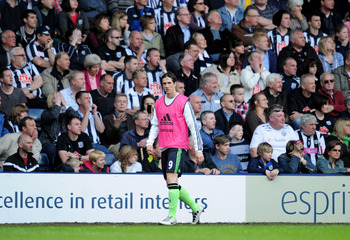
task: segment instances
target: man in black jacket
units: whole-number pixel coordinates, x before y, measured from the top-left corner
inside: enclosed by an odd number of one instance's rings
[[[288,99],[289,115],[291,122],[292,120],[292,125],[295,130],[300,129],[301,117],[306,113],[310,113],[311,110],[313,110],[313,100],[315,95],[316,89],[316,84],[314,79],[311,74],[305,74],[301,76],[301,87],[295,90],[290,94]]]
[[[230,94],[226,94],[221,97],[220,102],[222,108],[221,108],[214,113],[215,114],[216,122],[215,128],[218,129],[222,130],[225,134],[228,134],[229,130],[228,128],[229,124],[233,122],[237,122],[243,125],[244,123],[243,119],[242,119],[241,115],[235,112],[235,106],[234,97]]]
[[[263,91],[263,92],[266,97],[268,101],[268,106],[270,107],[275,104],[279,104],[282,105],[285,113],[288,113],[288,93],[282,91],[282,85],[283,87],[282,80],[282,76],[278,74],[274,73],[273,73],[269,75],[268,75],[266,79],[268,86]]]
[[[304,73],[306,68],[308,70],[311,59],[315,60],[317,64],[317,71],[316,76],[320,76],[323,71],[323,67],[314,49],[307,44],[306,45],[305,37],[301,29],[296,29],[290,32],[290,42],[288,46],[283,48],[280,53],[278,59],[279,67],[279,71],[282,72],[284,63],[286,58],[291,57],[295,59],[297,63],[297,71],[296,75],[299,77]]]
[[[231,32],[228,29],[220,30],[222,24],[222,20],[220,14],[217,10],[212,10],[209,14],[207,20],[208,18],[208,26],[200,31],[204,36],[207,42],[207,51],[215,62],[218,61],[219,55],[223,50],[231,49],[230,48],[230,44],[232,40],[233,36]]]
[[[337,12],[333,10],[334,8],[334,0],[322,0],[320,1],[321,7],[315,11],[321,16],[321,30],[328,35],[331,35],[335,33],[335,30],[336,26],[343,23],[341,15]]]
[[[192,31],[189,27],[190,21],[190,14],[186,7],[185,9],[181,7],[176,11],[175,16],[177,23],[176,25],[169,28],[166,33],[164,40],[164,44],[166,52],[166,56],[169,56],[178,52],[182,51],[184,47],[184,43],[188,41],[190,38],[193,32]]]
[[[8,157],[6,161],[5,161],[3,165],[4,169],[4,172],[30,172],[39,171],[39,165],[36,159],[33,158],[32,147],[33,149],[33,139],[28,135],[21,135],[18,139],[18,152]]]

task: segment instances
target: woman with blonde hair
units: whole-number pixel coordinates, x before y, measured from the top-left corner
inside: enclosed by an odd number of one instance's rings
[[[326,72],[330,73],[337,68],[344,65],[344,59],[342,54],[338,52],[336,52],[336,48],[334,39],[330,36],[325,36],[320,39],[318,47],[319,47],[318,54],[320,60],[323,66],[324,72]]]
[[[130,45],[129,40],[130,31],[129,30],[129,24],[127,23],[128,17],[128,16],[124,11],[120,10],[114,12],[111,25],[113,29],[114,28],[118,29],[121,33],[123,38],[121,41],[120,45],[123,46],[127,47]]]
[[[105,153],[99,150],[93,150],[89,155],[89,161],[85,161],[80,168],[80,171],[83,172],[89,172],[96,173],[105,172],[109,173],[109,167],[105,165],[105,161],[106,155]]]
[[[135,148],[129,145],[124,145],[126,146],[123,146],[117,157],[118,160],[111,165],[110,169],[112,173],[131,173],[142,172],[142,164],[137,161],[138,159],[138,154]]]
[[[199,49],[198,59],[199,61],[200,68],[200,72],[204,71],[207,68],[211,66],[213,62],[212,59],[208,53],[205,49],[207,48],[207,42],[203,34],[198,32],[195,32],[191,37],[197,45]]]
[[[339,118],[336,122],[334,126],[332,135],[329,135],[326,139],[326,144],[331,141],[335,140],[339,140],[341,143],[342,155],[343,155],[342,159],[345,167],[350,167],[350,119],[348,118]]]

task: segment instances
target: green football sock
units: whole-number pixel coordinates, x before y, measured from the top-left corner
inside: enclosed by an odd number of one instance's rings
[[[179,197],[181,201],[182,201],[186,204],[191,208],[193,212],[197,211],[199,209],[199,205],[190,197],[188,193],[184,187],[180,186],[180,192],[179,190],[180,195]]]
[[[176,219],[176,215],[177,207],[179,199],[179,185],[177,184],[168,184],[169,192],[169,212],[168,216],[172,217],[175,221]]]

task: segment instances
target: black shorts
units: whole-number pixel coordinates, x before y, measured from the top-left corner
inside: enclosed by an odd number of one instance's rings
[[[161,155],[162,168],[163,172],[164,179],[166,179],[166,173],[177,173],[179,178],[181,176],[183,167],[183,163],[184,155],[186,154],[186,150],[179,148],[170,148],[165,150],[164,150]]]

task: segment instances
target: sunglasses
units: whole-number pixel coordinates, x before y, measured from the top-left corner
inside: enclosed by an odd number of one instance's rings
[[[334,83],[334,79],[330,79],[332,80],[326,80],[325,79],[324,84],[333,83]]]
[[[338,149],[331,149],[331,151],[336,152],[337,152],[341,153],[342,151]]]

